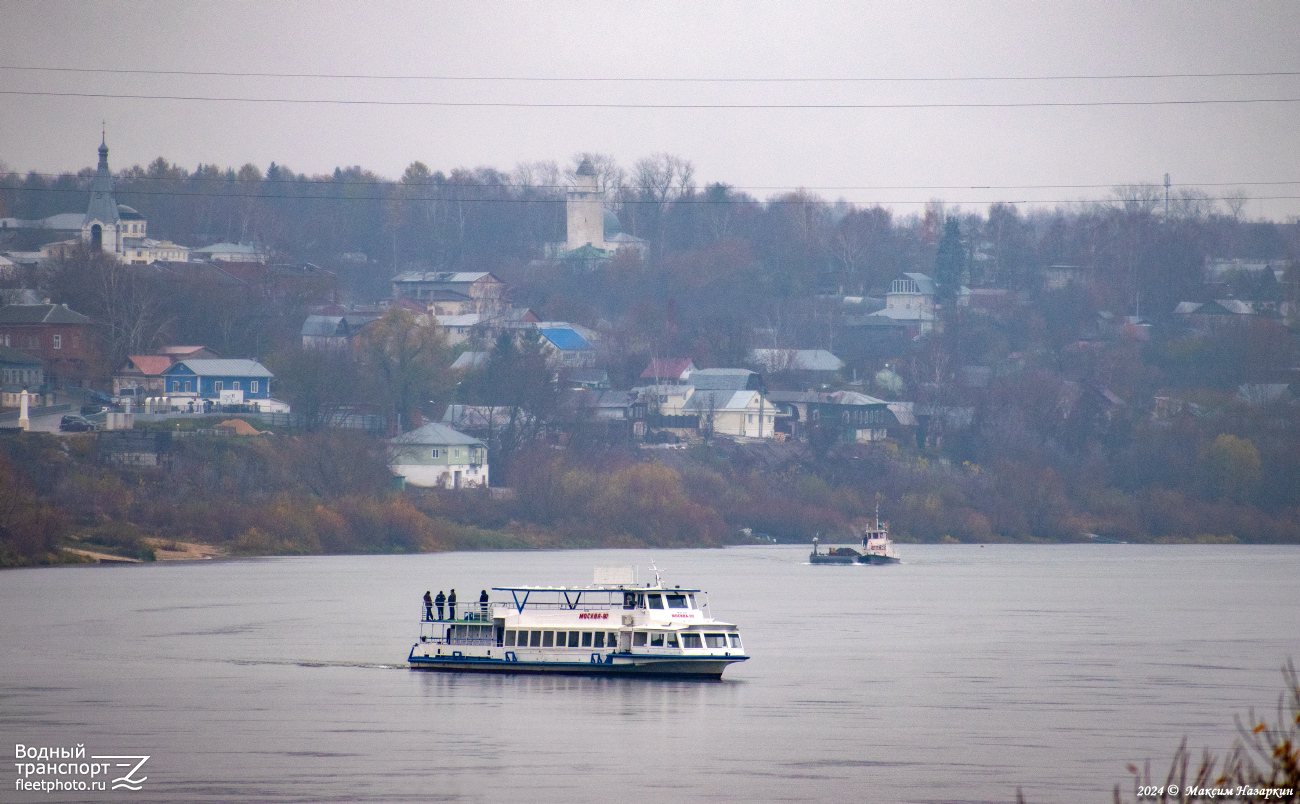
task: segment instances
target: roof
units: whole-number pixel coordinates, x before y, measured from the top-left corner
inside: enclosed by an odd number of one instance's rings
[[[191,249],[191,253],[202,254],[226,253],[255,255],[260,253],[256,246],[245,244],[241,244],[227,243],[223,242],[214,244],[200,248]]]
[[[475,445],[482,446],[484,442],[464,434],[444,424],[433,422],[391,439],[391,443],[403,444],[462,445]]]
[[[695,368],[692,359],[687,357],[681,358],[653,358],[645,370],[641,373],[640,378],[645,379],[664,379],[669,378],[684,379]]]
[[[918,309],[894,308],[886,308],[867,315],[864,319],[888,319],[894,321],[935,321],[935,316]]]
[[[590,343],[575,331],[571,329],[546,328],[540,330],[542,336],[558,349],[564,351],[592,350],[593,348]]]
[[[937,292],[937,287],[935,282],[929,276],[922,273],[909,272],[902,275],[916,282],[919,293],[930,295],[935,295]]]
[[[905,426],[916,426],[918,423],[915,415],[913,402],[892,402],[888,404],[888,408],[895,417],[899,424]]]
[[[179,361],[171,367],[183,366],[199,376],[263,377],[273,377],[273,374],[257,361],[248,359],[189,359]]]
[[[890,403],[884,400],[864,394],[852,391],[838,391],[827,395],[830,401],[836,404],[856,406],[877,405],[886,405]]]
[[[175,345],[171,346],[165,346],[158,349],[157,354],[170,356],[185,357],[204,350],[211,351],[204,346],[180,345]]]
[[[416,282],[458,284],[471,284],[486,278],[490,278],[494,281],[500,281],[489,272],[429,272],[412,271],[400,273],[392,278],[391,282]]]
[[[43,361],[39,358],[17,349],[0,345],[0,363],[11,364],[38,365],[42,365]]]
[[[125,220],[145,220],[145,216],[132,207],[122,204],[118,204],[118,211],[120,219]]]
[[[715,368],[711,369],[698,369],[692,372],[688,382],[699,390],[743,390],[748,389],[752,378],[757,377],[757,373],[747,369],[725,368]]]
[[[155,376],[160,375],[173,364],[173,358],[163,355],[139,355],[135,356],[127,356],[128,366],[123,369],[133,366],[143,374],[147,376]]]
[[[844,362],[827,350],[757,349],[751,351],[750,360],[772,373],[782,370],[813,371],[837,371],[846,366]]]
[[[325,337],[346,337],[354,334],[366,325],[380,318],[379,314],[350,314],[345,316],[310,315],[305,320],[300,334],[304,336]]]
[[[481,314],[475,313],[455,315],[445,315],[435,316],[438,324],[444,327],[465,327],[474,326],[480,323],[481,319]]]
[[[595,176],[596,174],[594,167],[589,158],[584,157],[584,158],[576,170],[576,175],[586,175]]]
[[[86,219],[85,215],[81,213],[61,213],[47,217],[41,221],[43,228],[57,230],[63,230],[72,231],[81,229]]]
[[[610,251],[596,247],[590,243],[588,243],[574,249],[561,253],[558,258],[569,260],[583,260],[606,259],[613,255]]]
[[[91,319],[70,309],[64,304],[39,304],[35,305],[12,305],[0,307],[0,324],[89,324]]]
[[[455,360],[451,366],[452,369],[465,369],[479,367],[487,364],[490,359],[490,353],[485,351],[468,351],[463,353]]]
[[[83,219],[85,224],[96,220],[105,225],[115,225],[119,220],[119,210],[112,193],[112,179],[108,164],[108,149],[103,139],[98,150],[99,158],[96,173],[91,185],[91,195],[86,214]]]
[[[760,395],[758,391],[746,390],[729,390],[725,389],[701,391],[698,389],[683,406],[683,410],[706,411],[744,410],[748,408],[755,398]]]

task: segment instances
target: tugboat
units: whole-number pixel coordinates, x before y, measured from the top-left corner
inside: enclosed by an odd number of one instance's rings
[[[861,541],[861,551],[846,547],[829,548],[824,553],[819,551],[819,539],[815,537],[813,541],[813,550],[808,561],[813,564],[885,564],[900,563],[901,559],[888,534],[887,528],[880,523],[878,505],[877,507],[875,528],[866,528]]]
[[[493,587],[494,595],[449,620],[435,619],[427,608],[422,619],[420,635],[407,658],[412,669],[504,673],[546,673],[718,680],[728,665],[747,660],[736,625],[713,619],[703,590],[664,586],[654,566],[654,583],[636,584],[632,567],[597,568],[593,585],[574,587]]]

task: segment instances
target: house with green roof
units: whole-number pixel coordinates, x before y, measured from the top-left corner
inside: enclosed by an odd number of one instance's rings
[[[455,489],[489,485],[489,469],[486,444],[441,423],[429,423],[391,439],[388,444],[390,470],[413,486]]]

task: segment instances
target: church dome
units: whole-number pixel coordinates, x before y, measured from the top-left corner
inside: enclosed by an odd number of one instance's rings
[[[622,233],[621,223],[617,215],[606,208],[603,214],[603,221],[604,237],[608,240],[611,236]]]

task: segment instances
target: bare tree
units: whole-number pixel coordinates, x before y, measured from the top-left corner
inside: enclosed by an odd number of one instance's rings
[[[1126,212],[1148,214],[1154,213],[1164,201],[1164,189],[1159,185],[1147,183],[1133,184],[1116,186],[1112,190],[1112,195],[1120,208]]]

